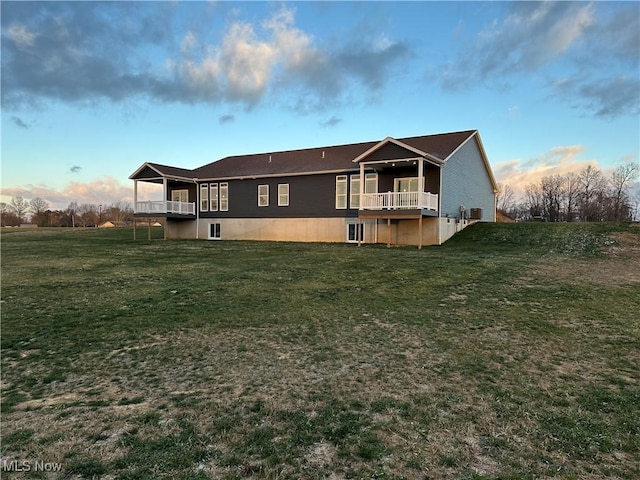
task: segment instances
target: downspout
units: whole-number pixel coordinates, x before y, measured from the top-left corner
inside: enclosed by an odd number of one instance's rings
[[[438,234],[438,245],[442,245],[441,235],[442,203],[442,171],[443,167],[441,165],[439,171],[439,184],[438,207],[438,228],[437,226]]]
[[[193,179],[196,185],[196,197],[197,201],[195,206],[196,214],[196,240],[200,239],[199,238],[199,213],[201,205],[200,192],[200,186],[197,181],[197,179]]]
[[[364,163],[360,162],[359,167],[360,178],[359,185],[359,201],[358,206],[359,204],[357,232],[358,240],[358,246],[361,246],[362,241],[361,237],[360,232],[361,219],[360,210],[363,210],[363,197],[365,185]],[[364,227],[363,230],[364,233]]]

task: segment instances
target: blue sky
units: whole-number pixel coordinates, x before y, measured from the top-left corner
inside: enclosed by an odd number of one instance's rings
[[[340,144],[478,128],[497,179],[517,189],[548,174],[569,172],[592,164],[606,170],[624,163],[638,162],[640,145],[640,2],[235,2],[1,2],[2,67],[2,202],[16,195],[45,198],[53,208],[64,208],[71,202],[109,204],[118,201],[132,202],[132,183],[127,177],[146,161],[191,168],[231,155]]]

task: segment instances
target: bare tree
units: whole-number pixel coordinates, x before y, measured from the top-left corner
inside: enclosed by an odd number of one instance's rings
[[[4,227],[9,226],[19,226],[21,222],[20,218],[16,215],[10,205],[4,202],[0,202],[0,225]]]
[[[578,175],[574,172],[570,172],[564,176],[564,219],[568,222],[576,221],[577,207],[580,191],[580,180]]]
[[[76,222],[80,224],[81,227],[95,226],[97,222],[98,218],[97,210],[97,206],[92,204],[80,204],[76,209]]]
[[[122,222],[127,221],[131,218],[133,214],[133,210],[129,203],[119,201],[111,205],[106,211],[106,218],[116,222]]]
[[[542,188],[540,184],[530,184],[525,189],[525,205],[530,219],[540,219],[544,218],[544,206]]]
[[[21,222],[25,220],[25,216],[29,208],[29,203],[20,196],[16,196],[11,199],[9,206],[13,213],[19,218]]]
[[[581,219],[584,221],[597,221],[602,220],[602,213],[603,207],[602,202],[604,198],[606,189],[606,180],[601,170],[590,165],[579,173],[580,187],[580,201]]]
[[[29,209],[32,214],[32,223],[36,223],[40,226],[45,226],[47,222],[46,221],[47,219],[45,213],[49,207],[48,203],[43,198],[38,197],[29,201]]]
[[[78,203],[75,201],[71,201],[66,210],[67,215],[68,215],[71,221],[71,226],[75,228],[76,222],[76,213],[78,209]]]
[[[513,190],[510,186],[506,184],[500,183],[498,186],[498,192],[496,196],[496,206],[497,210],[504,214],[509,215],[512,213],[515,208],[515,194]]]
[[[550,176],[542,177],[540,186],[541,190],[543,210],[545,216],[548,221],[555,222],[559,221],[561,217],[561,210],[564,194],[564,184],[563,177],[559,175],[554,175]]]
[[[636,163],[628,163],[617,167],[612,174],[610,181],[611,189],[612,207],[612,219],[617,221],[626,220],[633,217],[632,210],[631,200],[629,192],[631,185],[640,175],[640,166]]]

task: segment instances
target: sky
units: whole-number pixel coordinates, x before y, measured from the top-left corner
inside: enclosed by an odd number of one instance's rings
[[[65,209],[70,202],[104,204],[133,201],[133,182],[127,178],[146,161],[192,169],[227,156],[324,146],[478,129],[496,179],[517,191],[547,175],[579,170],[591,164],[608,172],[622,164],[640,161],[640,2],[50,2],[1,2],[1,169],[0,200],[44,198],[52,208]],[[157,198],[157,191],[139,191],[140,200]]]

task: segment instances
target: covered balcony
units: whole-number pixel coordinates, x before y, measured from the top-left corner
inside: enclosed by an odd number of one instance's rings
[[[129,177],[134,183],[134,215],[140,217],[148,217],[163,216],[168,218],[189,220],[197,217],[196,201],[189,201],[197,199],[197,185],[194,178],[190,178],[191,172],[186,170],[150,163],[145,163]],[[140,183],[161,185],[161,199],[145,200],[139,199],[138,187]],[[149,193],[149,189],[145,187],[146,197]]]

